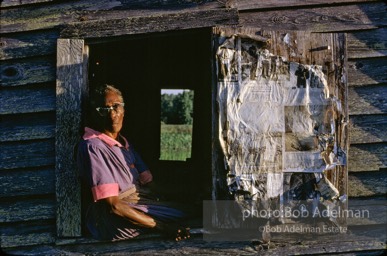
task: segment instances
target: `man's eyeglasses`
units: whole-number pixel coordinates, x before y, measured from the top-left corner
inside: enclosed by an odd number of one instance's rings
[[[124,107],[125,103],[114,103],[112,106],[108,107],[97,107],[96,109],[98,113],[102,116],[107,116],[113,109],[116,113],[120,113],[123,112]]]

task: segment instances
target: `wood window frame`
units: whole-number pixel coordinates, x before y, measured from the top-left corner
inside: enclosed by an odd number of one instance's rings
[[[56,133],[55,138],[56,160],[55,170],[56,180],[56,192],[57,208],[56,215],[57,237],[61,238],[78,237],[82,236],[81,205],[81,186],[78,178],[74,153],[75,146],[80,138],[80,132],[82,125],[82,107],[88,94],[88,62],[89,56],[88,47],[89,43],[100,43],[108,40],[120,40],[121,37],[151,33],[210,27],[221,25],[236,25],[238,21],[238,14],[236,9],[188,11],[180,11],[173,13],[161,12],[157,15],[136,17],[130,17],[126,11],[113,11],[101,15],[107,15],[106,19],[68,24],[61,32],[60,37],[57,41],[57,66],[56,89]]]
[[[82,104],[87,93],[88,48],[83,39],[58,39],[57,46],[57,69],[56,92],[56,134],[55,138],[56,160],[55,172],[56,176],[56,192],[57,208],[56,215],[57,237],[72,237],[81,236],[81,186],[78,178],[76,165],[74,157],[74,147],[78,143],[82,117]]]

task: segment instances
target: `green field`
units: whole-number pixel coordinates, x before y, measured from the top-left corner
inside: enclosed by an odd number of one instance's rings
[[[191,157],[192,141],[192,125],[179,125],[163,124],[162,122],[161,127],[160,150],[160,160],[170,160],[185,161],[186,159]]]

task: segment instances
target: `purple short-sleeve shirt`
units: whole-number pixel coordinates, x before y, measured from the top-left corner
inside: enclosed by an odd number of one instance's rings
[[[89,190],[92,194],[92,199],[88,196],[86,200],[89,206],[85,216],[86,218],[86,225],[93,236],[98,239],[118,240],[131,238],[137,236],[146,229],[137,226],[127,219],[114,214],[99,200],[113,196],[117,196],[121,193],[135,186],[146,184],[152,180],[152,176],[148,168],[134,149],[130,146],[125,138],[121,136],[120,139],[123,143],[115,140],[104,134],[89,128],[85,128],[85,133],[78,146],[77,162],[80,173]],[[132,207],[149,215],[159,221],[166,221],[168,222],[182,218],[183,214],[181,211],[162,205],[158,201],[156,205],[151,203],[142,204],[126,202]]]
[[[139,177],[140,173],[151,175],[148,168],[134,149],[130,146],[125,138],[120,135],[124,145],[108,136],[90,128],[85,128],[85,133],[78,147],[78,153],[77,162],[81,175],[90,187],[92,191],[94,201],[113,196],[117,196],[122,192],[127,190],[135,186],[140,182]],[[152,179],[148,177],[147,179]]]

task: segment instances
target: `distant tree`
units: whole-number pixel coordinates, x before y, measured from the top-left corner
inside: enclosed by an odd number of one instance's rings
[[[168,123],[169,123],[169,120],[172,119],[173,109],[173,100],[175,95],[171,94],[162,94],[161,97],[161,122]]]
[[[191,91],[185,91],[182,93],[177,95],[177,96],[174,100],[174,108],[177,114],[177,124],[192,124],[193,122],[193,116],[192,118],[193,112],[193,98],[194,96],[193,91],[189,90]]]
[[[170,94],[161,94],[161,122],[168,124],[193,124],[193,98],[194,94],[193,91],[184,91],[184,92],[176,95]]]

